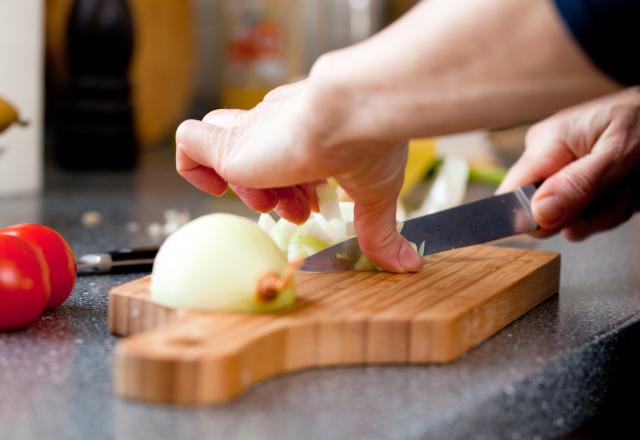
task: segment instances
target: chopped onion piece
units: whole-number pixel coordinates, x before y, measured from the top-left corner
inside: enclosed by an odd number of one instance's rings
[[[293,261],[300,258],[306,258],[312,254],[307,251],[304,246],[296,242],[290,242],[288,246],[287,255],[288,260]]]
[[[356,205],[352,202],[339,202],[336,192],[330,184],[321,184],[316,189],[319,201],[320,213],[313,213],[305,223],[299,226],[282,219],[275,222],[269,214],[262,214],[258,221],[258,225],[269,233],[279,248],[286,252],[289,261],[307,257],[355,236],[354,210]],[[366,256],[361,255],[354,265],[355,270],[380,270]],[[398,204],[399,217],[404,218],[403,206]],[[404,224],[397,221],[397,229],[400,233]],[[412,247],[417,250],[416,244]],[[342,255],[348,259],[350,257]]]
[[[362,253],[354,265],[354,270],[359,271],[380,271],[380,269],[363,254]]]
[[[317,218],[312,217],[303,224],[299,226],[294,235],[293,239],[297,233],[298,235],[315,237],[320,240],[329,244],[331,243],[331,239],[330,235]],[[317,216],[323,220],[321,216]]]
[[[330,243],[321,240],[316,237],[299,235],[300,236],[295,237],[290,240],[289,245],[295,244],[311,249],[315,253],[320,251],[330,246]]]
[[[412,215],[412,217],[425,215],[457,206],[463,202],[465,196],[469,174],[469,167],[466,161],[462,158],[455,156],[446,156],[439,170],[428,195],[424,202]]]
[[[425,248],[425,241],[423,240],[420,244],[418,248],[418,253],[420,256],[424,256]]]
[[[344,221],[340,219],[334,219],[329,221],[330,234],[333,244],[336,244],[343,241],[351,237],[348,236],[346,226]]]
[[[270,214],[266,213],[262,213],[259,218],[258,221],[258,226],[263,230],[268,233],[272,233],[271,232],[274,228],[276,226],[276,222]]]
[[[349,221],[345,223],[346,234],[348,237],[352,237],[356,235],[355,230],[355,225],[353,221]]]
[[[328,221],[321,215],[318,213],[312,213],[310,217],[310,220],[307,220],[307,222],[312,220],[313,221],[317,224],[320,229],[323,230],[327,237],[329,237],[329,241],[332,241],[331,237],[332,233],[331,232],[331,228]]]
[[[278,247],[285,252],[289,251],[288,250],[288,244],[290,239],[293,235],[298,227],[298,226],[290,222],[285,219],[281,218],[276,224],[273,228],[270,234],[272,239],[273,239]]]
[[[339,205],[340,209],[341,217],[344,221],[351,222],[355,221],[354,220],[354,210],[355,204],[352,202],[340,202]]]
[[[328,221],[342,218],[340,208],[336,191],[327,183],[325,183],[316,187],[316,191],[319,204],[320,214]]]

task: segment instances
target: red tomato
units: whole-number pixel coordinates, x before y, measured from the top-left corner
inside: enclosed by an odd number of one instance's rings
[[[67,299],[71,292],[75,283],[77,270],[74,256],[69,246],[62,236],[54,230],[46,226],[37,224],[19,224],[1,230],[0,233],[13,235],[22,238],[31,244],[37,251],[42,253],[49,270],[51,289],[51,293],[47,307],[52,308],[58,307]]]
[[[46,263],[43,258],[29,243],[18,237],[0,234],[0,330],[4,330],[23,327],[30,323],[41,315],[49,300],[50,288],[48,271]]]

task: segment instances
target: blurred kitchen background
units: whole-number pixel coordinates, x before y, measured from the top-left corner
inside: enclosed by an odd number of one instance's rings
[[[408,11],[419,0],[3,0],[0,4],[0,208],[4,197],[13,197],[0,215],[3,224],[24,221],[37,221],[42,204],[52,201],[57,188],[94,188],[96,208],[116,182],[130,181],[138,194],[136,211],[122,219],[148,217],[145,224],[155,223],[159,213],[147,214],[147,202],[155,193],[163,195],[167,210],[181,205],[185,195],[194,192],[173,170],[174,129],[185,118],[201,118],[210,110],[222,107],[251,108],[273,87],[304,77],[320,54],[364,40]],[[467,181],[494,188],[523,147],[524,126],[502,130],[473,132],[433,139],[412,140],[401,204],[410,212],[420,213],[433,178],[440,169],[456,177],[456,190],[446,189],[447,203],[460,203],[467,193]],[[98,221],[108,208],[95,209],[82,205],[76,211],[89,213],[87,222]],[[462,157],[466,165],[454,160],[447,166],[441,166],[449,156]],[[236,202],[229,209],[241,209]]]
[[[305,76],[314,60],[324,52],[362,40],[380,29],[411,6],[413,2],[405,0],[77,0],[46,0],[45,5],[46,79],[46,116],[48,156],[64,168],[131,167],[136,163],[128,152],[135,141],[142,152],[166,144],[180,121],[187,117],[201,118],[207,111],[218,107],[251,108],[270,88]],[[119,161],[114,156],[89,158],[86,143],[104,145],[120,144]],[[134,138],[126,135],[126,77],[129,81]],[[102,140],[92,139],[92,132]]]

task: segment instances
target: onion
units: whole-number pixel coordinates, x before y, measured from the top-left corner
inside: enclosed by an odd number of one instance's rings
[[[276,222],[271,215],[267,213],[264,213],[260,215],[258,222],[258,226],[263,230],[268,233],[272,233],[271,232],[276,225]]]
[[[270,235],[276,244],[283,252],[287,252],[288,246],[289,241],[299,226],[284,219],[280,219],[271,230]]]
[[[464,200],[466,192],[469,175],[469,167],[467,163],[463,158],[454,156],[446,156],[437,174],[430,191],[424,202],[416,211],[411,214],[411,218],[433,213],[460,205]]]
[[[316,186],[316,191],[318,199],[320,212],[323,217],[328,221],[335,219],[340,219],[342,218],[337,192],[327,183]]]
[[[288,262],[285,255],[268,235],[250,220],[229,214],[210,214],[187,223],[166,240],[157,254],[153,268],[151,286],[151,300],[159,304],[175,308],[228,311],[257,312],[274,311],[288,306],[294,302],[295,296],[292,275],[296,265]]]
[[[355,236],[354,215],[354,202],[340,202],[336,192],[330,184],[321,184],[316,189],[319,203],[320,213],[312,213],[309,219],[303,224],[298,226],[282,218],[276,222],[267,214],[262,214],[258,221],[258,225],[269,234],[280,249],[287,253],[289,261],[295,261],[312,255],[338,243]],[[354,265],[354,270],[368,270],[375,271],[380,269],[365,256],[361,255]],[[400,233],[403,223],[398,223],[397,228]],[[348,259],[352,257],[336,255],[336,259],[342,257]],[[417,249],[416,243],[412,246]]]

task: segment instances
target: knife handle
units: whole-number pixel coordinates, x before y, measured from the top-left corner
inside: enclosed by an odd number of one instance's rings
[[[125,248],[109,252],[111,263],[109,273],[121,273],[145,271],[151,271],[155,257],[158,251],[158,247],[140,247],[138,248]]]
[[[158,252],[158,247],[140,247],[138,248],[124,248],[109,252],[109,256],[110,255],[113,262],[135,261],[138,260],[153,260]]]
[[[138,248],[127,248],[99,254],[90,254],[81,256],[77,262],[78,274],[120,273],[150,271],[152,267],[155,257],[158,251],[158,247],[142,247]]]

